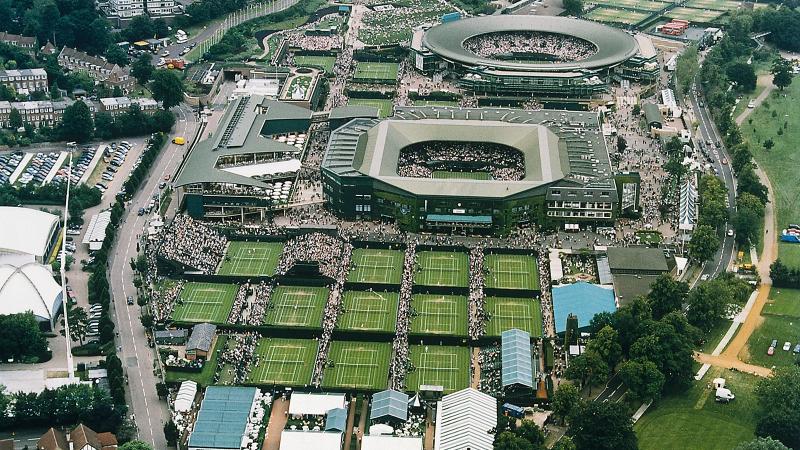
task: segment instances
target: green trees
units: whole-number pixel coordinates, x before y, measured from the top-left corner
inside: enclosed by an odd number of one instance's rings
[[[150,89],[155,100],[162,102],[163,108],[168,109],[178,105],[183,99],[183,86],[181,81],[173,71],[162,69],[156,71],[153,76],[153,80],[150,84]]]
[[[583,0],[564,0],[563,3],[564,8],[567,15],[579,17],[582,15],[583,9]]]
[[[622,356],[622,349],[619,342],[618,333],[610,326],[605,326],[590,340],[586,347],[586,353],[596,353],[603,360],[610,369],[614,368],[620,360]]]
[[[700,178],[699,187],[700,202],[698,223],[708,225],[715,229],[720,229],[728,220],[728,212],[725,204],[725,200],[727,196],[727,189],[722,181],[714,175],[704,175]]]
[[[614,402],[590,402],[577,413],[572,420],[571,429],[573,440],[578,450],[634,450],[638,448],[637,438],[633,430],[630,411],[622,404]]]
[[[720,245],[720,241],[715,231],[708,225],[699,225],[695,230],[688,245],[689,255],[698,262],[704,262],[710,260]]]
[[[610,369],[608,365],[601,355],[592,351],[587,351],[579,356],[572,358],[568,367],[564,374],[567,379],[580,382],[581,387],[589,386],[591,391],[592,386],[600,383],[608,378]]]
[[[566,422],[578,409],[582,407],[582,399],[578,390],[574,385],[566,383],[561,383],[554,393],[551,405],[554,414],[560,418],[562,424]]]
[[[120,446],[117,450],[154,450],[149,445],[141,441],[130,441]]]
[[[758,422],[756,428],[756,435],[763,437],[771,437],[778,440],[786,446],[792,448],[800,448],[800,367],[794,366],[777,368],[773,373],[773,377],[761,380],[756,389],[759,407]]]
[[[763,222],[765,205],[755,196],[747,192],[744,192],[737,197],[737,212],[733,220],[733,225],[736,232],[736,241],[741,245],[758,242],[759,237],[761,230],[761,226]]]
[[[543,450],[547,447],[544,446],[544,435],[541,430],[535,423],[528,421],[523,421],[519,427],[509,426],[498,426],[498,432],[495,436],[493,447],[496,450]]]
[[[131,65],[131,74],[137,81],[142,86],[146,85],[153,75],[155,70],[151,62],[151,56],[146,53],[142,53]]]
[[[168,446],[176,446],[179,437],[179,433],[176,424],[172,420],[168,420],[170,421],[166,422],[163,428],[166,441]]]
[[[43,360],[48,357],[47,342],[44,335],[40,330],[38,322],[31,312],[26,313],[6,315],[0,315],[0,360],[5,361],[12,358],[16,361],[27,360]]]
[[[792,67],[791,62],[779,56],[772,65],[771,72],[773,75],[773,84],[782,91],[791,84],[793,77]]]
[[[12,108],[9,117],[9,124],[12,129],[17,130],[23,126],[23,121],[20,112],[16,108]]]
[[[79,341],[81,345],[82,345],[86,336],[88,323],[88,316],[85,309],[77,306],[70,306],[67,314],[69,323],[70,339],[74,341]],[[61,323],[63,327],[64,324],[64,320],[62,316]],[[61,330],[61,335],[64,336],[64,329]]]
[[[656,279],[651,285],[651,290],[647,297],[651,307],[653,318],[657,320],[669,313],[680,309],[685,301],[689,290],[688,284],[674,279],[668,274],[663,274]]]
[[[728,289],[721,280],[712,280],[696,287],[689,295],[688,308],[686,315],[689,323],[707,332],[719,321],[724,317],[727,305],[733,301],[732,293]]]
[[[665,382],[665,377],[658,369],[654,362],[644,360],[632,360],[624,362],[620,367],[619,373],[622,380],[629,389],[629,392],[636,400],[646,402],[659,398]]]
[[[779,441],[777,441],[769,437],[760,437],[747,442],[742,443],[736,446],[733,450],[791,450],[784,445]]]
[[[727,75],[730,80],[736,84],[737,84],[740,89],[750,92],[754,90],[756,86],[757,78],[755,71],[752,65],[745,62],[738,62],[727,66]]]
[[[120,67],[125,66],[129,63],[129,59],[127,53],[120,46],[115,44],[111,44],[106,51],[106,58],[110,63],[119,65]]]
[[[699,70],[699,61],[697,45],[693,44],[685,49],[678,57],[675,71],[676,75],[676,83],[677,93],[679,97],[685,96],[691,90],[691,86]]]
[[[64,140],[82,143],[86,142],[91,139],[93,135],[94,125],[90,110],[83,101],[77,101],[66,108],[64,112],[60,129],[61,136]]]

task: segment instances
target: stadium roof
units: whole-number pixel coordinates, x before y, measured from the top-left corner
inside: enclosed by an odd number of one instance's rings
[[[497,426],[497,399],[472,388],[467,388],[445,396],[437,405],[435,442],[434,450],[460,450],[469,448],[471,450],[492,450],[494,436],[488,431]]]
[[[293,430],[285,430],[281,431],[280,445],[279,450],[341,450],[342,442],[342,432],[309,431]]]
[[[241,443],[245,433],[249,415],[252,409],[257,393],[257,388],[250,387],[209,386],[206,390],[194,428],[189,438],[188,446],[192,448],[217,449],[237,449],[241,447]]]
[[[337,107],[330,110],[329,116],[329,120],[333,120],[362,117],[370,117],[377,118],[379,112],[377,108],[368,106],[354,105],[344,105],[346,106]]]
[[[517,329],[512,329],[501,332],[502,386],[520,385],[529,387],[533,387],[533,374],[532,357],[530,337],[530,333]]]
[[[376,393],[372,397],[372,408],[370,414],[370,420],[380,419],[390,417],[402,421],[406,421],[408,417],[408,395],[394,390],[389,389]]]
[[[636,40],[624,31],[594,22],[561,17],[525,15],[493,15],[460,20],[441,24],[430,28],[423,37],[423,44],[430,50],[447,60],[470,66],[481,66],[515,71],[556,72],[572,71],[584,69],[598,69],[615,66],[636,55],[639,50]],[[501,32],[514,32],[517,31],[535,31],[572,36],[593,43],[598,51],[583,60],[552,63],[541,63],[510,61],[482,57],[465,49],[464,41],[479,35]]]
[[[613,312],[617,309],[614,294],[612,289],[584,282],[552,287],[553,310],[556,332],[561,333],[566,330],[567,315],[572,314],[578,316],[578,328],[588,327],[592,318],[597,314],[603,312]]]
[[[63,292],[61,287],[54,279],[50,268],[35,262],[29,262],[19,266],[8,264],[0,264],[0,315],[23,313],[31,310],[40,321],[46,321],[51,324],[62,303]]]
[[[210,351],[212,342],[216,331],[217,326],[209,323],[201,323],[196,325],[192,328],[192,332],[186,344],[186,350],[199,350],[207,352]]]
[[[340,393],[328,393],[314,394],[295,392],[291,395],[289,407],[289,414],[294,415],[326,415],[330,410],[340,408],[345,408],[345,395]]]
[[[338,431],[342,432],[345,431],[347,419],[347,409],[343,408],[336,408],[328,411],[326,416],[325,425],[325,431]]]
[[[645,272],[652,271],[665,272],[669,270],[663,250],[657,248],[643,247],[611,247],[607,249],[609,265],[611,271],[619,271]]]
[[[361,444],[361,450],[423,450],[422,437],[402,437],[387,435],[364,435]]]
[[[59,224],[58,216],[31,208],[0,206],[0,221],[3,225],[3,229],[0,233],[0,255],[5,253],[26,254],[32,255],[42,261]]]

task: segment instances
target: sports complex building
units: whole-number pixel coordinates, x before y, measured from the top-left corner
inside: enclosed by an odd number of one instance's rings
[[[626,79],[648,81],[658,79],[659,69],[656,52],[648,38],[642,35],[633,36],[621,30],[593,22],[569,18],[526,15],[494,15],[446,22],[428,29],[416,29],[411,44],[411,61],[415,68],[425,73],[442,72],[456,78],[460,87],[478,96],[495,96],[506,97],[538,95],[559,98],[587,98],[606,92],[611,79]],[[474,51],[482,41],[497,51]],[[534,44],[543,38],[550,40],[551,45]],[[585,51],[569,51],[574,47]]]
[[[503,233],[517,226],[535,223],[556,225],[585,223],[598,224],[611,223],[620,213],[637,209],[639,194],[638,174],[613,174],[596,113],[552,110],[529,111],[506,109],[460,109],[433,107],[396,107],[394,116],[388,119],[355,119],[332,132],[322,164],[323,195],[329,208],[342,217],[354,219],[394,219],[406,231],[467,229],[471,232]],[[417,165],[436,168],[429,177],[399,176],[399,162],[408,149],[426,145],[489,146],[484,155],[503,149],[521,162],[520,177],[512,181],[492,178],[492,173],[481,172],[481,156],[470,161],[425,161]]]

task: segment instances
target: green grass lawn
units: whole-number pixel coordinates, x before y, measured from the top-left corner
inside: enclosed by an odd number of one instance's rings
[[[500,336],[503,331],[514,328],[529,332],[533,336],[542,336],[542,325],[541,306],[538,300],[531,298],[486,297],[484,309],[491,315],[486,327],[486,336]]]
[[[299,67],[313,67],[322,69],[327,73],[332,73],[336,58],[332,56],[321,56],[299,55],[294,57],[295,65]]]
[[[619,23],[627,25],[633,25],[642,21],[651,15],[651,13],[641,12],[605,7],[598,7],[585,14],[584,18],[597,21],[606,22]]]
[[[420,385],[442,385],[446,393],[457,391],[469,387],[470,377],[470,349],[466,347],[427,345],[410,345],[410,357],[413,368],[407,375],[406,388],[411,391],[418,391]]]
[[[796,361],[797,355],[793,353],[793,349],[800,341],[800,290],[783,288],[771,288],[770,297],[762,312],[763,322],[754,332],[748,341],[749,362],[766,367],[792,365]],[[773,340],[778,340],[773,356],[767,355],[767,351]],[[784,351],[783,347],[786,341],[790,341],[790,351]]]
[[[235,296],[240,286],[233,284],[205,283],[190,282],[185,284],[172,314],[172,320],[179,322],[197,323],[206,322],[221,324],[226,323],[232,307]]]
[[[400,284],[403,268],[404,253],[400,250],[382,249],[374,249],[358,248],[353,250],[351,261],[351,267],[348,276],[348,281],[358,283],[389,284]]]
[[[352,79],[356,82],[365,82],[392,83],[396,82],[399,66],[397,63],[370,62],[358,62]]]
[[[231,241],[222,264],[218,272],[219,275],[258,276],[273,276],[285,244],[281,242],[255,242]]]
[[[412,298],[412,308],[416,314],[411,317],[411,332],[415,334],[435,334],[459,336],[468,336],[468,301],[467,296],[423,294],[415,294]]]
[[[292,286],[277,286],[273,291],[266,314],[265,323],[269,325],[278,326],[316,328],[321,328],[321,320],[330,290],[324,287]]]
[[[679,19],[692,21],[698,23],[713,23],[726,13],[721,11],[683,7],[677,7],[668,11],[664,15],[665,17],[673,19]]]
[[[539,288],[539,284],[537,262],[535,257],[530,255],[504,254],[490,254],[485,254],[484,261],[484,265],[486,269],[485,282],[487,288],[508,289],[519,289],[534,290]]]
[[[247,378],[247,383],[267,385],[294,386],[302,387],[310,383],[317,352],[318,343],[314,340],[303,339],[263,338],[258,343],[255,353],[258,358],[258,364],[254,366]]]
[[[393,104],[392,100],[384,99],[355,98],[354,98],[349,98],[347,102],[348,105],[363,106],[370,106],[378,109],[380,119],[381,118],[385,118],[392,115],[393,108]]]
[[[662,234],[657,231],[636,231],[636,235],[640,240],[641,243],[646,245],[655,244],[659,244],[662,240]]]
[[[762,310],[762,314],[767,314],[779,316],[785,316],[793,318],[800,318],[800,289],[778,288],[773,287],[770,291],[770,297],[767,303]]]
[[[702,381],[695,382],[688,391],[669,395],[652,405],[636,424],[635,428],[641,450],[729,450],[741,442],[754,438],[756,402],[754,391],[758,378],[741,372],[734,372],[718,368],[711,368]],[[737,398],[729,404],[715,403],[714,392],[706,386],[714,378],[719,376],[726,379],[726,385]]]
[[[381,331],[394,332],[396,328],[397,313],[399,294],[394,292],[358,291],[345,291],[343,297],[344,310],[340,316],[337,327],[344,330],[365,331]]]
[[[328,358],[332,363],[326,367],[322,383],[323,388],[345,388],[379,390],[385,389],[388,384],[389,365],[391,356],[391,344],[382,342],[367,342],[333,341],[330,347]]]
[[[430,286],[463,287],[468,287],[468,257],[465,253],[459,252],[423,251],[417,253],[417,265],[414,282],[419,285]]]
[[[198,373],[194,373],[170,370],[165,370],[165,382],[170,383],[179,383],[188,380],[196,382],[199,386],[206,387],[213,384],[213,379],[218,363],[218,357],[225,347],[225,343],[227,342],[228,336],[224,335],[218,335],[215,342],[211,355],[204,365],[202,371]]]

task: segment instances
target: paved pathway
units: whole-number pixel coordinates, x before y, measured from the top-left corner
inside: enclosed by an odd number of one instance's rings
[[[289,406],[289,401],[282,399],[276,399],[272,406],[266,437],[262,449],[265,450],[278,450],[280,446],[280,439],[283,428],[284,429],[287,422],[287,414]]]
[[[473,370],[472,375],[471,387],[475,389],[479,389],[480,377],[481,374],[480,369],[479,356],[480,348],[474,346],[472,354],[472,366]]]
[[[771,78],[770,81],[766,84],[765,88],[754,100],[754,108],[747,108],[735,119],[736,125],[741,125],[745,120],[769,95],[775,87],[771,82]],[[763,75],[759,77],[759,82],[762,82],[764,78],[772,76],[770,75]]]
[[[356,406],[356,401],[357,397],[353,397],[349,405],[348,412],[348,417],[346,425],[344,443],[343,449],[348,450],[351,448],[351,441],[353,433],[354,418]]]

